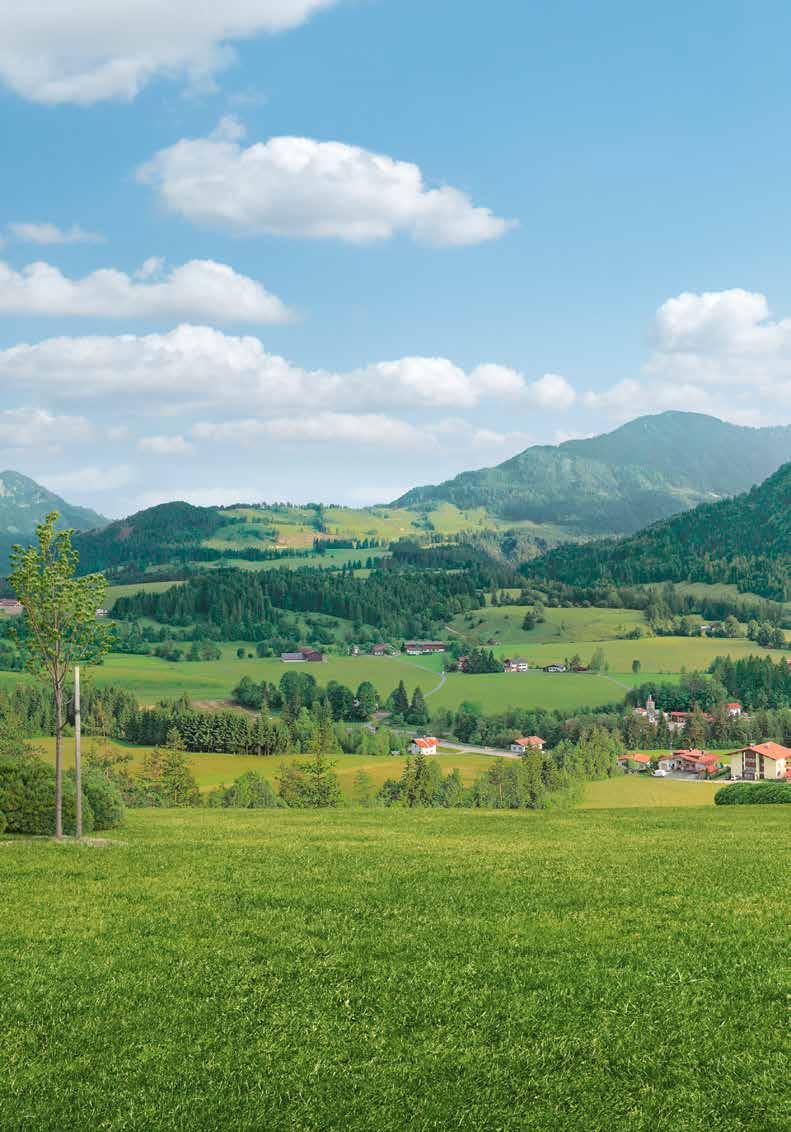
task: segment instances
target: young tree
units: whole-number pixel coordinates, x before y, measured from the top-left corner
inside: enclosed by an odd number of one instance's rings
[[[95,663],[109,650],[112,630],[108,624],[97,617],[97,611],[104,603],[106,580],[100,573],[77,577],[78,554],[72,547],[72,530],[55,531],[59,512],[53,510],[36,529],[38,545],[26,547],[15,546],[11,553],[12,570],[8,579],[23,607],[26,632],[18,637],[27,670],[50,681],[55,707],[55,837],[60,840],[63,833],[62,807],[63,793],[62,748],[64,717],[64,691],[67,678],[74,665]]]

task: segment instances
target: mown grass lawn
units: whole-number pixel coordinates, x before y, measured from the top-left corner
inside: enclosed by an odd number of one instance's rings
[[[790,1118],[786,1068],[788,887],[782,860],[789,824],[780,807],[522,813],[369,811],[311,812],[133,812],[110,848],[79,848],[39,842],[0,845],[0,1125],[5,1129],[355,1130],[454,1129],[781,1132]]]

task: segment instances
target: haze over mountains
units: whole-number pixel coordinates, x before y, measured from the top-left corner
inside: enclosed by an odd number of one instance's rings
[[[50,511],[57,510],[60,514],[62,526],[81,531],[105,525],[108,520],[91,509],[73,505],[29,478],[15,471],[7,470],[0,473],[0,553],[5,557],[15,542],[26,543],[34,533],[37,524],[41,522]]]
[[[791,426],[753,428],[734,425],[699,413],[667,412],[635,419],[612,432],[589,439],[568,441],[556,446],[533,446],[496,467],[465,472],[445,483],[414,488],[396,500],[392,506],[413,507],[450,502],[461,508],[483,507],[501,520],[559,524],[577,534],[628,534],[662,518],[694,506],[743,491],[766,478],[791,456]]]

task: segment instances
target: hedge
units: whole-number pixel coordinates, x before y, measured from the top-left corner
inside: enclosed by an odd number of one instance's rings
[[[716,805],[769,804],[791,803],[791,781],[778,781],[735,782],[719,790],[713,798]]]

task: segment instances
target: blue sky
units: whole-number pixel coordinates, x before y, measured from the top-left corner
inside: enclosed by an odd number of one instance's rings
[[[0,461],[112,516],[174,495],[200,502],[291,498],[368,503],[473,466],[499,462],[527,445],[599,432],[644,412],[689,408],[756,425],[791,420],[791,288],[787,273],[789,154],[787,138],[791,9],[779,3],[667,3],[658,10],[632,4],[495,0],[484,6],[439,0],[234,0],[196,18],[192,4],[91,0],[51,4],[49,17],[32,19],[10,0],[1,0],[0,99],[6,167],[0,186],[0,383]]]

